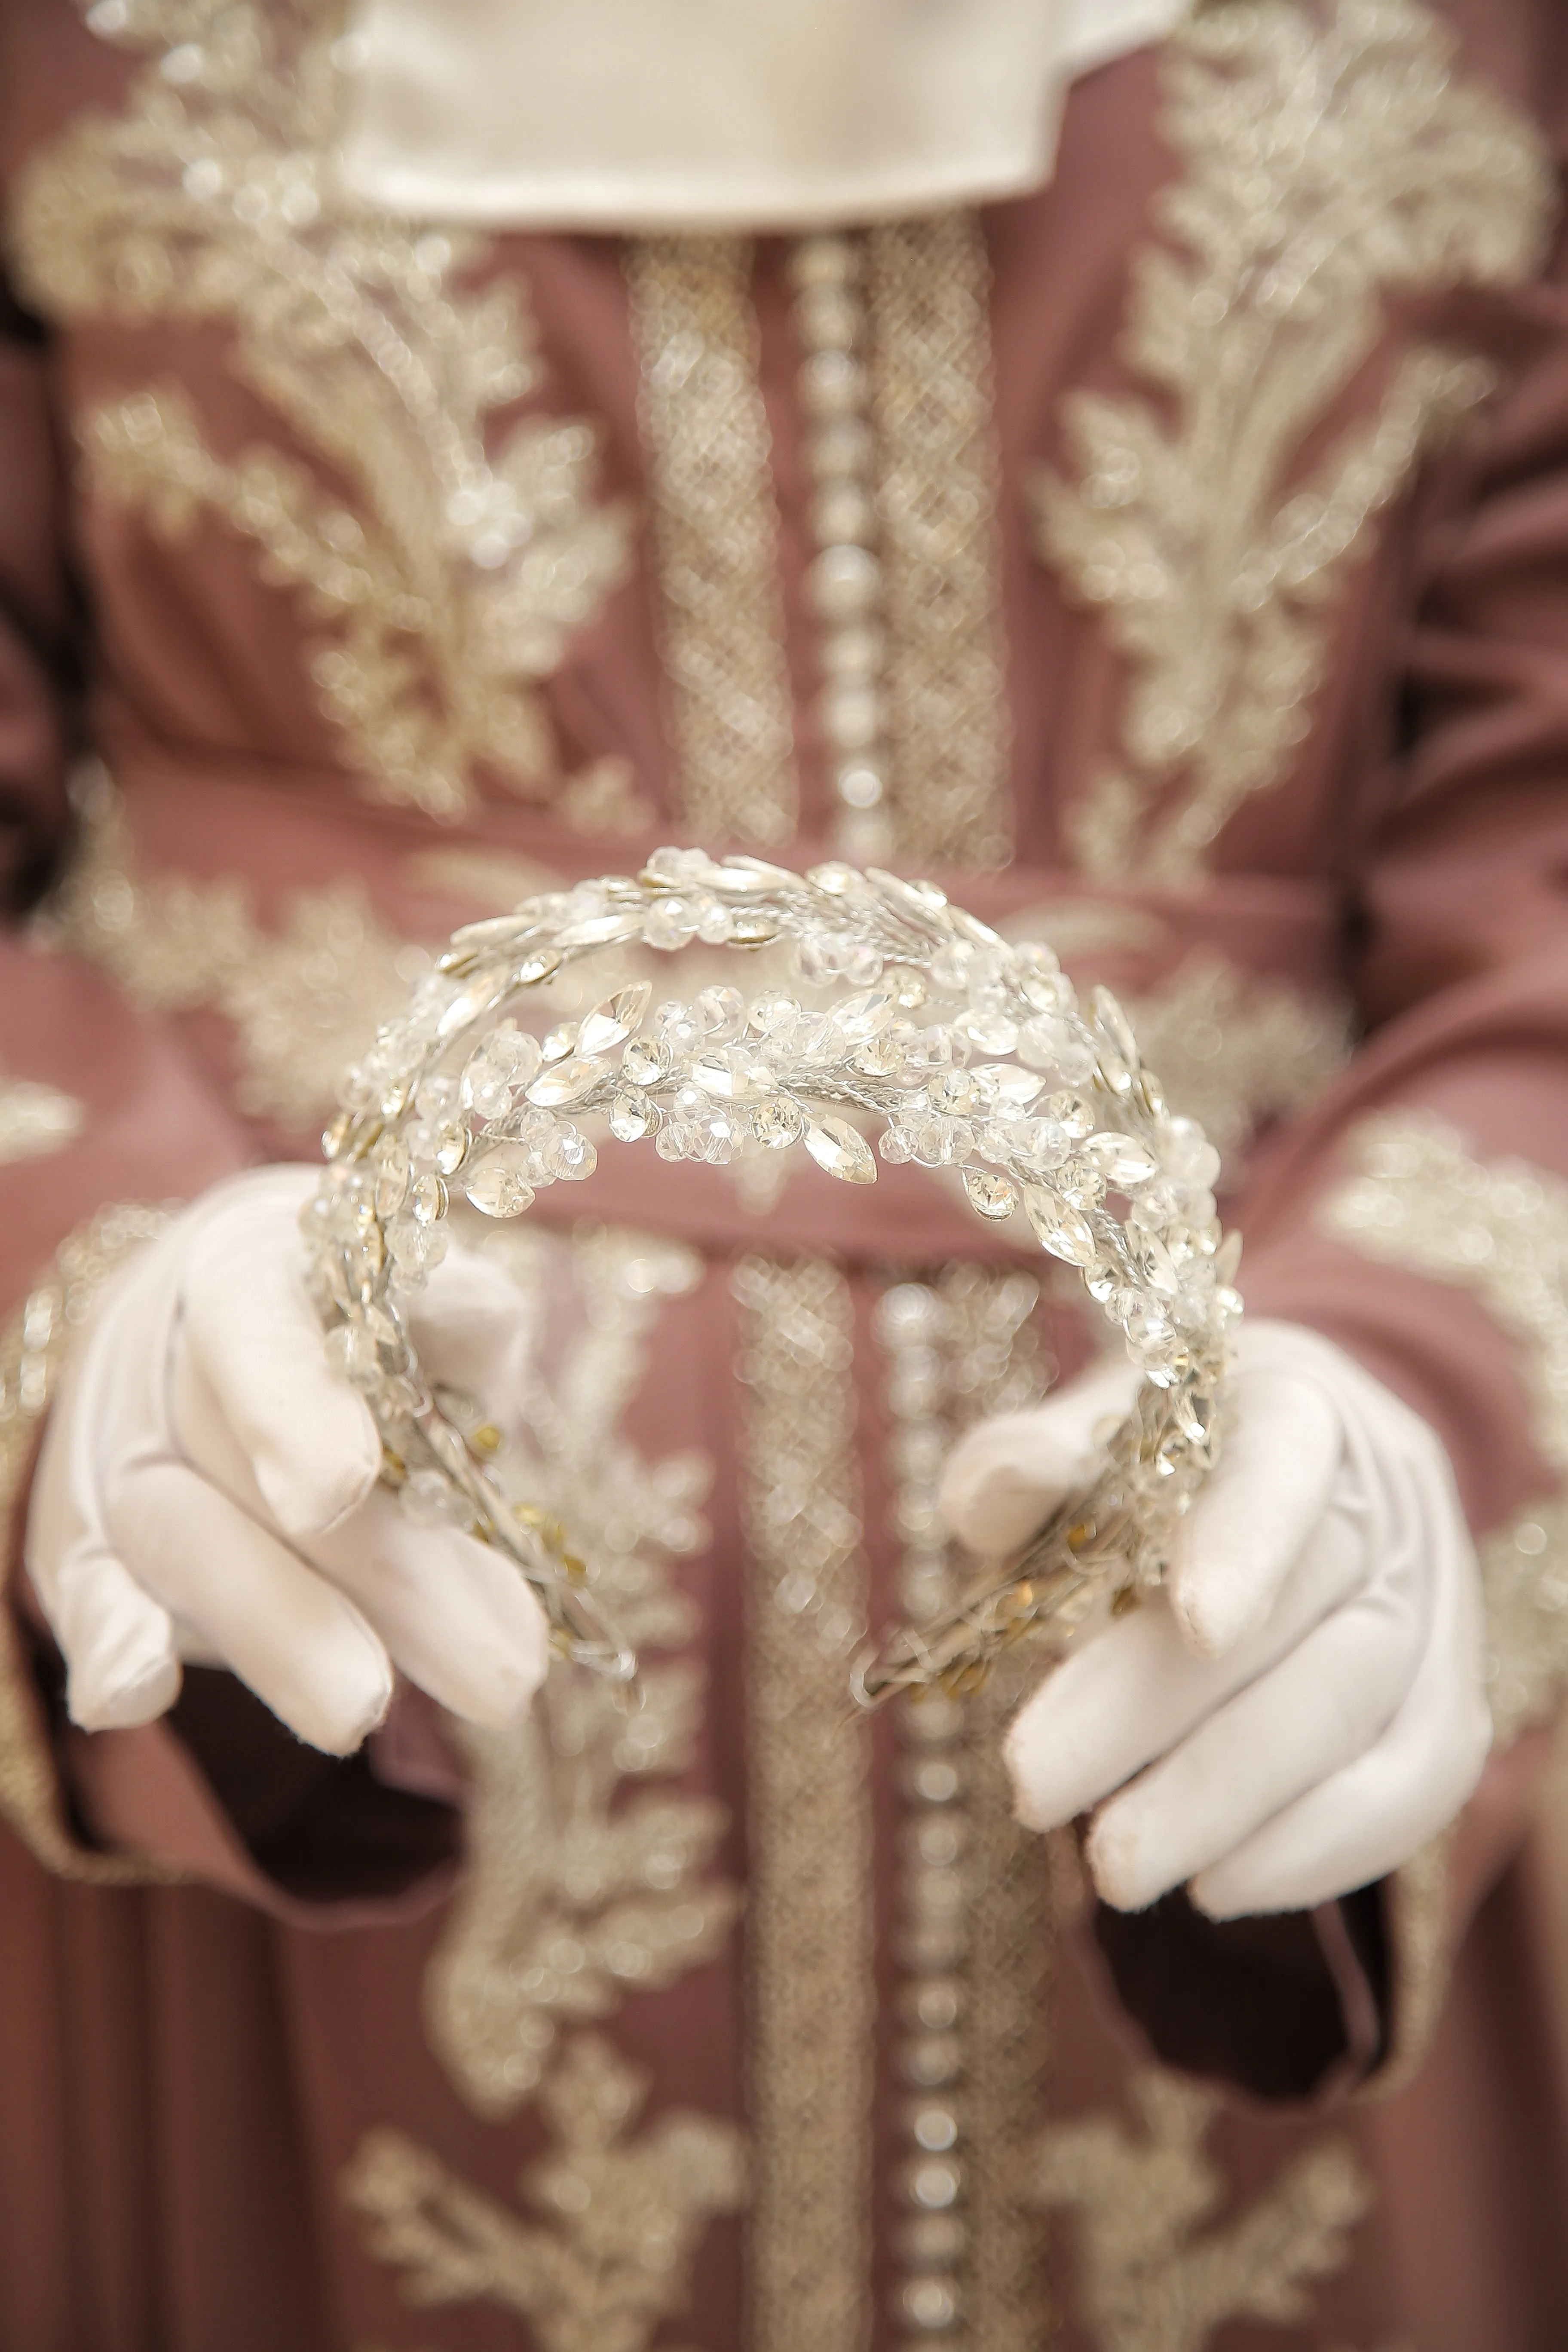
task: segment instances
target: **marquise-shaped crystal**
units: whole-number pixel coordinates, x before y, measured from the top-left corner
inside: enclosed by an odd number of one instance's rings
[[[1026,1194],[1026,1208],[1032,1228],[1047,1251],[1070,1264],[1086,1269],[1097,1262],[1098,1249],[1093,1231],[1085,1217],[1044,1189],[1032,1189]]]
[[[892,1022],[896,1011],[891,997],[882,991],[864,991],[852,995],[834,1008],[833,1017],[839,1031],[851,1046],[860,1045],[879,1035]]]
[[[568,924],[557,935],[557,945],[562,949],[583,949],[616,943],[637,937],[642,928],[641,910],[621,910],[593,915]]]
[[[523,1213],[534,1198],[533,1189],[528,1179],[529,1152],[526,1146],[515,1141],[503,1141],[486,1153],[472,1168],[465,1180],[464,1190],[469,1201],[485,1214],[500,1220]]]
[[[577,1049],[583,1055],[602,1055],[632,1036],[640,1025],[652,995],[651,982],[643,981],[623,987],[594,1008],[583,1020],[578,1032]]]
[[[760,1056],[731,1048],[711,1051],[696,1058],[689,1066],[690,1079],[706,1093],[723,1100],[748,1100],[773,1091],[777,1082]]]
[[[561,1108],[584,1100],[611,1070],[611,1063],[603,1056],[575,1055],[543,1069],[526,1089],[528,1101],[545,1108]]]
[[[489,1009],[506,991],[509,976],[503,971],[491,971],[478,976],[462,986],[443,1009],[436,1025],[436,1037],[444,1041],[458,1034]]]
[[[877,1171],[875,1159],[864,1138],[843,1118],[828,1117],[806,1126],[805,1147],[816,1163],[829,1174],[845,1181],[862,1184],[876,1181]]]
[[[1149,1181],[1158,1174],[1158,1164],[1152,1154],[1137,1140],[1110,1129],[1090,1136],[1080,1144],[1083,1155],[1110,1185],[1123,1191]]]

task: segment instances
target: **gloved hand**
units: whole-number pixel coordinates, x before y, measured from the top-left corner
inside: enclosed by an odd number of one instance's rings
[[[149,1722],[179,1694],[182,1658],[226,1664],[304,1740],[328,1753],[351,1753],[386,1712],[396,1666],[453,1712],[499,1728],[521,1717],[548,1664],[543,1612],[504,1557],[450,1527],[417,1525],[378,1483],[381,1444],[364,1399],[331,1368],[303,1278],[304,1249],[298,1221],[320,1171],[292,1165],[253,1171],[216,1185],[107,1286],[68,1362],[49,1417],[28,1513],[25,1564],[68,1664],[71,1719],[89,1731]],[[413,1304],[414,1337],[429,1376],[488,1399],[503,1399],[527,1329],[525,1303],[497,1268],[454,1246]]]
[[[1213,1917],[1309,1907],[1373,1880],[1403,1863],[1455,1815],[1478,1781],[1491,1738],[1482,1674],[1484,1616],[1479,1569],[1445,1451],[1429,1426],[1331,1342],[1296,1326],[1261,1322],[1243,1326],[1221,1460],[1182,1528],[1166,1585],[1123,1618],[1092,1620],[1014,1720],[1005,1747],[1020,1820],[1042,1831],[1098,1807],[1087,1854],[1099,1893],[1118,1909],[1140,1909],[1184,1881],[1197,1906]],[[1099,1442],[1128,1410],[1138,1381],[1131,1366],[1100,1368],[1041,1408],[977,1425],[949,1457],[940,1503],[952,1531],[985,1556],[1006,1553],[1094,1470]]]

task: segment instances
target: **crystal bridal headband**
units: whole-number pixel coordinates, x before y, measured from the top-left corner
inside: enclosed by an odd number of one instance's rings
[[[1222,1239],[1212,1191],[1219,1159],[1194,1122],[1171,1113],[1118,1003],[1100,988],[1085,1009],[1047,945],[1012,945],[927,884],[830,863],[800,876],[755,858],[661,848],[637,877],[609,877],[525,900],[511,915],[467,926],[342,1084],[321,1188],[305,1213],[312,1282],[332,1360],[363,1393],[383,1440],[384,1476],[415,1514],[456,1524],[507,1552],[542,1600],[559,1654],[629,1684],[637,1663],[598,1600],[592,1566],[574,1554],[569,1529],[507,1486],[500,1433],[472,1402],[427,1384],[409,1332],[408,1303],[445,1252],[454,1202],[500,1220],[521,1215],[542,1188],[592,1173],[599,1138],[653,1147],[666,1160],[725,1162],[802,1150],[840,1181],[871,1184],[880,1160],[954,1170],[976,1214],[1001,1226],[1021,1211],[1044,1250],[1073,1268],[1144,1376],[1133,1412],[1109,1442],[1101,1472],[945,1619],[896,1634],[852,1664],[850,1691],[866,1706],[904,1688],[971,1686],[1002,1649],[1047,1621],[1065,1632],[1103,1594],[1120,1607],[1161,1579],[1174,1530],[1215,1459],[1240,1238]],[[706,984],[691,1001],[657,1001],[651,979],[625,976],[628,959],[694,947],[767,957],[784,978],[755,989]],[[552,980],[590,960],[620,966],[592,1009],[538,1035],[526,1018]]]

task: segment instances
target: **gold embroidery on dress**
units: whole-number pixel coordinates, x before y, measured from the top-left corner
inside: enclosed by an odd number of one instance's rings
[[[370,2252],[402,2271],[401,2291],[408,2301],[432,2307],[482,2301],[527,2320],[539,2352],[645,2352],[660,2322],[684,2306],[691,2262],[706,2222],[742,2206],[745,2179],[740,2134],[730,2125],[681,2110],[668,2111],[634,2138],[648,2082],[598,2036],[584,2033],[567,2043],[540,2094],[556,2143],[552,2153],[524,2169],[521,2189],[540,2219],[529,2221],[448,2170],[437,2157],[397,2130],[366,2134],[342,2179],[343,2195],[363,2221]]]
[[[737,237],[687,236],[636,241],[627,248],[626,277],[641,377],[640,414],[653,502],[650,526],[676,805],[687,824],[705,836],[766,847],[792,838],[799,803],[779,558],[779,520],[771,470],[771,439],[758,377],[758,329],[751,299],[752,243]]]
[[[1361,1169],[1323,1202],[1319,1218],[1325,1230],[1369,1255],[1476,1290],[1495,1320],[1524,1347],[1525,1376],[1534,1399],[1534,1440],[1545,1462],[1568,1477],[1568,1182],[1520,1160],[1478,1162],[1458,1133],[1433,1118],[1394,1113],[1366,1120],[1354,1130],[1352,1147]],[[1494,1533],[1480,1548],[1489,1630],[1488,1681],[1496,1736],[1502,1742],[1549,1711],[1568,1675],[1568,1501],[1556,1496],[1531,1504],[1514,1526]]]
[[[1157,1069],[1172,1107],[1202,1123],[1210,1139],[1227,1156],[1226,1183],[1237,1182],[1238,1158],[1256,1132],[1274,1120],[1298,1113],[1343,1068],[1353,1045],[1350,1005],[1324,995],[1310,994],[1279,977],[1234,964],[1212,950],[1195,950],[1156,991],[1125,998],[1149,1066]]]
[[[1226,2322],[1247,2319],[1288,2325],[1311,2316],[1307,2287],[1342,2269],[1348,2257],[1347,2233],[1370,2208],[1370,2189],[1348,2144],[1327,2137],[1291,2160],[1238,2214],[1224,2215],[1228,2183],[1204,2142],[1222,2104],[1216,2093],[1158,2069],[1145,2068],[1133,2076],[1130,2086],[1140,2125],[1134,2131],[1114,2114],[1098,2113],[1050,2126],[1041,2138],[1033,2190],[1038,2203],[1078,2217],[1079,2303],[1098,2352],[1205,2352]]]
[[[994,440],[990,331],[990,273],[981,226],[972,212],[953,212],[875,229],[867,237],[866,271],[880,477],[877,499],[889,644],[886,677],[897,852],[916,864],[984,869],[1003,865],[1011,852],[1008,747],[997,509],[1000,461]]]
[[[79,426],[97,496],[144,510],[167,533],[212,512],[257,544],[263,580],[293,591],[315,629],[309,662],[319,701],[373,796],[450,818],[465,809],[477,770],[530,799],[556,793],[560,759],[540,686],[628,569],[630,511],[592,503],[596,430],[583,420],[530,417],[510,426],[492,458],[486,428],[542,380],[521,290],[512,282],[465,288],[489,253],[484,240],[348,209],[338,194],[332,157],[340,85],[331,42],[338,10],[306,0],[289,9],[200,0],[166,10],[112,0],[89,11],[92,28],[132,47],[163,47],[120,119],[80,116],[25,174],[12,223],[21,278],[31,300],[55,320],[222,326],[234,374],[289,432],[294,452],[257,442],[220,456],[184,394],[155,384],[95,408]]]
[[[342,1069],[431,962],[428,950],[402,941],[383,925],[357,881],[291,895],[279,929],[267,930],[256,919],[247,885],[236,877],[204,881],[164,873],[146,877],[137,868],[121,803],[100,772],[83,796],[79,852],[47,912],[42,932],[101,967],[131,1003],[151,1013],[216,1010],[235,1025],[239,1067],[234,1096],[240,1110],[304,1130],[331,1101]]]
[[[0,1166],[45,1156],[62,1150],[80,1135],[86,1124],[86,1109],[79,1100],[51,1086],[0,1075]]]
[[[685,1793],[643,1793],[625,1801],[626,1785],[687,1770],[699,1727],[702,1674],[694,1660],[644,1658],[641,1709],[629,1715],[602,1680],[555,1666],[525,1725],[506,1733],[456,1727],[475,1774],[468,1818],[468,1871],[428,1968],[425,2000],[431,2042],[468,2103],[492,2118],[509,2115],[537,2084],[562,2021],[605,2016],[626,1990],[657,1988],[713,1956],[738,1907],[735,1890],[706,1875],[727,1816],[715,1800]],[[708,1533],[697,1511],[710,1473],[700,1456],[676,1455],[650,1465],[620,1432],[621,1420],[641,1384],[665,1303],[694,1290],[702,1262],[681,1244],[637,1233],[586,1231],[569,1243],[542,1230],[498,1234],[487,1245],[514,1276],[537,1319],[526,1364],[517,1376],[512,1412],[523,1433],[513,1475],[518,1489],[561,1514],[584,1540],[608,1605],[638,1651],[672,1650],[693,1638],[693,1610],[669,1580],[668,1559],[701,1549]]]
[[[1336,0],[1321,15],[1290,0],[1206,9],[1171,47],[1169,133],[1187,173],[1163,197],[1161,220],[1192,257],[1158,247],[1137,261],[1126,349],[1129,363],[1170,405],[1078,394],[1063,409],[1076,479],[1042,475],[1035,488],[1040,550],[1074,595],[1097,611],[1130,668],[1118,765],[1100,774],[1068,822],[1074,856],[1090,875],[1182,886],[1197,878],[1208,846],[1244,800],[1279,782],[1310,727],[1308,706],[1326,675],[1348,569],[1369,550],[1373,519],[1396,497],[1423,449],[1490,388],[1491,372],[1478,361],[1436,350],[1413,351],[1395,367],[1375,419],[1342,436],[1309,478],[1297,472],[1300,454],[1378,348],[1383,297],[1469,279],[1510,283],[1537,265],[1552,207],[1552,177],[1533,129],[1489,93],[1452,78],[1453,37],[1416,0]]]
[[[898,1956],[903,1972],[897,2059],[907,2094],[900,2118],[905,2151],[894,2185],[904,2211],[894,2239],[898,2309],[909,2327],[943,2333],[953,2352],[1036,2352],[1045,2340],[1047,2314],[1038,2223],[1021,2191],[1038,2116],[1045,1988],[1051,1931],[1047,1845],[1016,1825],[1000,1739],[1028,1673],[1015,1661],[967,1702],[934,1694],[901,1710],[895,1726],[904,1752]],[[931,1281],[896,1281],[879,1300],[873,1325],[886,1360],[892,1521],[901,1549],[899,1611],[917,1624],[955,1600],[966,1575],[951,1554],[935,1507],[942,1464],[955,1435],[974,1418],[1037,1403],[1048,1375],[1035,1319],[1040,1286],[1027,1275],[958,1264]]]
[[[847,1664],[867,1631],[868,1579],[855,1436],[854,1300],[847,1279],[823,1258],[780,1261],[756,1254],[740,1261],[731,1278],[740,1323],[743,1504],[751,1559],[750,1814],[752,1840],[747,1916],[751,2000],[749,2107],[756,2152],[751,2253],[751,2336],[755,2352],[862,2352],[870,2331],[870,2150],[874,2005],[868,1727],[845,1720]]]
[[[108,1206],[68,1236],[57,1252],[55,1265],[0,1330],[0,1526],[12,1542],[19,1536],[16,1520],[42,1423],[55,1392],[73,1332],[79,1328],[99,1289],[129,1256],[166,1230],[170,1216],[161,1210],[132,1203]],[[0,1612],[0,1813],[44,1867],[58,1876],[105,1885],[168,1882],[183,1874],[174,1866],[150,1859],[95,1853],[82,1845],[71,1830],[15,1616],[7,1608]]]

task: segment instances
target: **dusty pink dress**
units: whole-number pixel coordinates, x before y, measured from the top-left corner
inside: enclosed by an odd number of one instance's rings
[[[70,1324],[141,1212],[265,1154],[307,1155],[336,1071],[456,922],[676,838],[892,857],[1125,992],[1154,1066],[1224,1144],[1250,1307],[1323,1328],[1427,1414],[1448,1444],[1486,1562],[1498,1752],[1458,1832],[1397,1878],[1314,1916],[1210,1927],[1176,1897],[1135,1919],[1094,1913],[1072,1843],[1014,1829],[994,1750],[1008,1697],[841,1726],[846,1644],[958,1577],[931,1508],[941,1449],[975,1414],[1037,1396],[1092,1340],[1037,1255],[998,1248],[917,1169],[854,1194],[805,1168],[768,1206],[735,1173],[607,1149],[590,1184],[545,1195],[514,1248],[541,1314],[533,1424],[541,1485],[583,1524],[646,1653],[650,1705],[634,1727],[560,1676],[525,1733],[475,1739],[406,1695],[367,1755],[341,1765],[298,1747],[226,1676],[195,1670],[169,1724],[137,1735],[76,1735],[19,1579],[0,1699],[0,2344],[6,2352],[1547,2352],[1568,2338],[1568,1948],[1545,1724],[1568,1654],[1568,310],[1555,235],[1568,31],[1552,0],[1229,0],[1075,87],[1051,189],[998,209],[848,234],[830,252],[850,307],[806,299],[790,240],[474,237],[345,211],[331,173],[342,57],[327,0],[4,0],[0,131],[8,291],[0,309],[0,820],[16,928],[0,949],[0,1496],[19,1527],[37,1432]],[[820,584],[857,567],[878,634],[857,647]],[[818,496],[831,421],[872,508]]]

